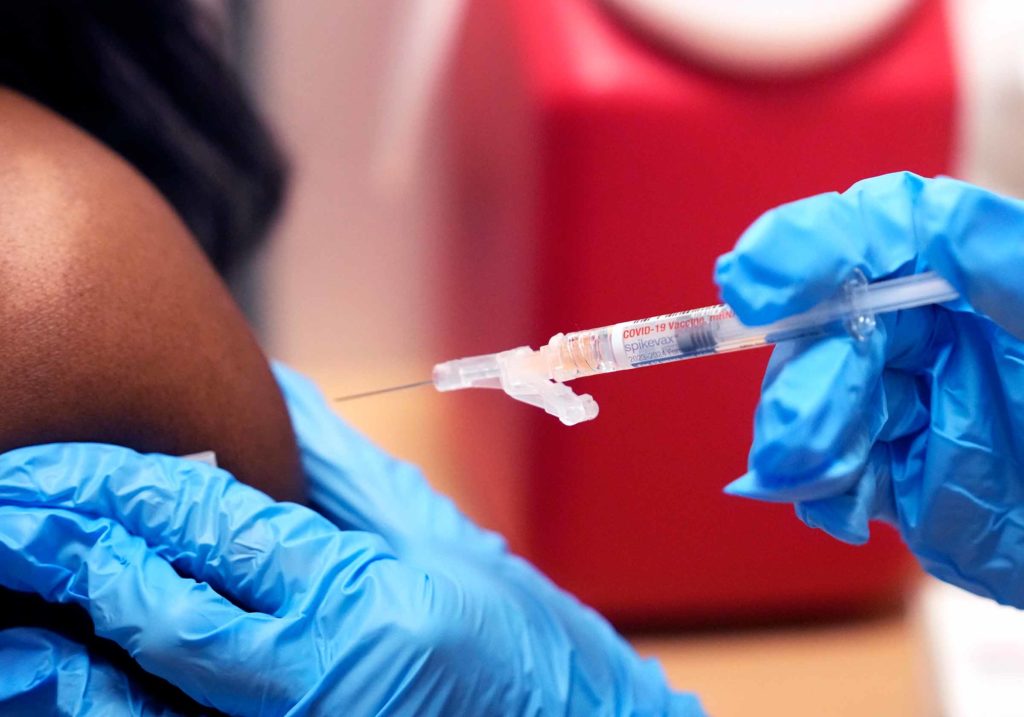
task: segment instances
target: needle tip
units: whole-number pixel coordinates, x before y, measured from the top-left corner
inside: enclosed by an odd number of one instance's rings
[[[332,400],[336,402],[343,402],[372,396],[404,390],[428,385],[432,385],[433,381],[429,379],[427,380],[405,384],[364,392],[337,397]]]

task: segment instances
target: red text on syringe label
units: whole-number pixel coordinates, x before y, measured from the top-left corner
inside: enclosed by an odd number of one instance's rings
[[[726,307],[720,306],[665,315],[613,325],[610,335],[613,354],[618,365],[637,367],[698,356],[715,351],[715,325],[721,321],[734,318],[734,314]]]

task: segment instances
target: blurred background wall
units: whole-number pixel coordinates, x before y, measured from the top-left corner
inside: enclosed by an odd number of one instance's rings
[[[379,372],[381,360],[430,360],[432,303],[438,280],[432,248],[441,223],[439,195],[446,185],[432,161],[440,152],[435,143],[407,148],[418,154],[404,163],[402,180],[386,175],[381,163],[387,150],[384,125],[400,30],[408,21],[408,2],[389,0],[366,2],[311,0],[301,3],[265,2],[260,9],[258,30],[261,50],[256,61],[265,107],[281,134],[295,166],[291,200],[265,264],[266,293],[274,298],[262,307],[265,334],[272,352],[317,374]]]
[[[430,87],[432,71],[424,58],[432,56],[433,39],[428,38],[418,50],[403,32],[413,21],[422,30],[422,18],[411,13],[420,4],[406,0],[305,0],[299,3],[271,1],[254,4],[252,67],[263,105],[280,134],[294,165],[290,198],[275,238],[256,267],[254,310],[267,352],[314,376],[325,390],[338,395],[427,378],[438,357],[433,327],[437,316],[440,278],[437,237],[443,232],[446,181],[430,93],[412,92],[411,101],[395,113],[395,76],[413,66],[415,86]],[[441,430],[434,419],[437,398],[425,388],[406,396],[344,405],[344,414],[388,448],[425,465],[432,476],[451,476],[454,470],[444,459]],[[449,14],[443,9],[448,0],[435,0],[425,21],[439,26],[426,34],[443,42]]]

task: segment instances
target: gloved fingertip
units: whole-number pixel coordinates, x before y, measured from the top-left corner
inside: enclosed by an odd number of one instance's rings
[[[743,268],[741,259],[735,251],[720,255],[716,261],[713,280],[719,288],[720,299],[733,310],[741,322],[751,326],[769,323],[779,317],[783,310],[772,301],[773,291],[751,276]]]
[[[764,491],[762,487],[758,484],[756,474],[749,472],[732,481],[723,488],[723,493],[732,496],[755,499],[760,499]]]
[[[793,502],[814,501],[840,495],[847,491],[856,479],[856,475],[852,475],[844,468],[836,476],[828,473],[803,477],[767,475],[753,469],[723,488],[723,492],[730,495],[769,502]]]
[[[797,517],[809,527],[823,531],[838,540],[853,545],[862,545],[868,542],[870,535],[868,522],[862,513],[850,509],[854,507],[848,504],[850,499],[846,496],[841,496],[831,499],[802,502],[795,505]]]
[[[735,260],[734,252],[730,251],[717,257],[714,268],[713,279],[716,285],[720,287],[728,283],[732,272]]]
[[[792,490],[788,487],[780,488],[776,486],[767,485],[758,475],[755,471],[749,471],[744,475],[734,480],[723,488],[723,492],[728,495],[768,502],[788,502],[793,499],[788,495]]]

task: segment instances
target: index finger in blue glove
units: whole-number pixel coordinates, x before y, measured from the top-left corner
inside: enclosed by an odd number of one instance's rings
[[[765,324],[808,309],[835,294],[856,269],[862,270],[869,279],[877,279],[904,269],[916,258],[918,240],[915,223],[920,196],[925,188],[925,181],[910,172],[877,177],[859,182],[842,194],[832,193],[819,195],[781,206],[764,214],[741,237],[734,250],[720,257],[716,265],[715,277],[723,299],[736,313],[740,320],[749,325]]]
[[[59,444],[19,449],[0,455],[0,502],[67,509],[112,519],[146,541],[156,552],[190,576],[209,583],[242,606],[277,616],[289,611],[291,602],[304,599],[319,581],[321,565],[309,562],[309,555],[333,554],[346,536],[318,514],[276,501],[237,481],[225,472],[199,463],[157,455],[142,456],[122,447],[87,444]],[[362,536],[381,545],[368,552],[378,557],[388,552],[383,542],[373,536]]]
[[[823,194],[784,205],[764,214],[744,233],[734,250],[718,258],[715,275],[723,297],[745,324],[764,324],[807,309],[835,293],[856,267],[864,271],[870,280],[893,274],[919,272],[927,266],[939,272],[965,296],[971,307],[986,314],[1016,336],[1024,338],[1024,317],[1012,308],[1024,301],[1024,286],[1017,280],[1024,270],[1024,251],[1016,239],[1024,230],[1024,203],[945,176],[927,180],[906,171],[863,180],[842,193]],[[966,311],[968,302],[958,301],[952,305]]]

